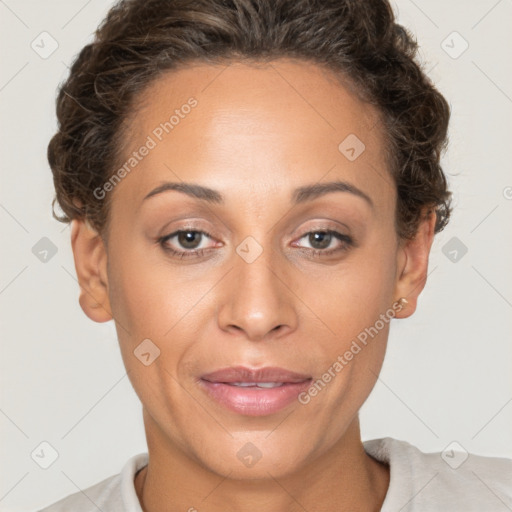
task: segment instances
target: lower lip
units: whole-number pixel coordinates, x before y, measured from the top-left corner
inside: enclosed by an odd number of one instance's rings
[[[297,383],[286,383],[281,386],[273,388],[240,387],[218,382],[211,382],[201,379],[200,381],[202,385],[206,390],[209,396],[232,411],[241,414],[251,416],[258,416],[269,415],[278,412],[297,400],[298,395],[310,386],[311,379]]]

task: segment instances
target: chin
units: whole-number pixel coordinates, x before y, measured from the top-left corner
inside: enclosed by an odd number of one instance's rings
[[[253,441],[247,440],[248,436],[244,436],[243,440],[232,439],[227,443],[222,445],[218,443],[214,450],[207,454],[198,447],[198,454],[202,465],[209,470],[225,477],[236,480],[267,480],[271,478],[283,478],[297,471],[301,464],[301,460],[305,458],[303,442],[296,446],[284,444],[276,438],[273,442],[265,441],[265,436],[269,436],[267,432],[255,435]]]

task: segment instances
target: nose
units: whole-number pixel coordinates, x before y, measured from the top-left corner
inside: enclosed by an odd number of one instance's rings
[[[277,263],[276,253],[272,254],[272,249],[265,249],[255,261],[248,262],[237,254],[234,255],[234,267],[223,283],[223,289],[217,309],[218,324],[221,329],[235,334],[243,332],[247,340],[257,341],[280,337],[296,329],[298,320],[295,305],[296,298],[292,291],[294,285],[290,281],[289,273],[285,273]]]

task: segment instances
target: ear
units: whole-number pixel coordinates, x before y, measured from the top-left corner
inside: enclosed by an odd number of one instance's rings
[[[417,300],[426,283],[428,268],[428,261],[431,247],[433,242],[436,219],[435,211],[430,211],[423,218],[413,239],[401,241],[397,253],[397,280],[395,290],[396,301],[403,297],[408,300],[407,304],[400,307],[396,314],[396,318],[406,318],[410,316],[415,312],[417,305]]]
[[[73,220],[71,227],[71,243],[74,257],[75,267],[80,287],[80,293],[79,302],[82,309],[89,318],[97,322],[105,322],[112,319],[108,290],[107,271],[107,254],[103,239],[85,220]]]

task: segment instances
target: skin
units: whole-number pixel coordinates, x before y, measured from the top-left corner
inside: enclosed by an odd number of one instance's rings
[[[411,316],[425,282],[435,220],[432,215],[421,222],[414,240],[399,240],[395,225],[396,190],[383,157],[386,145],[377,112],[318,66],[281,58],[268,65],[233,62],[228,66],[200,64],[163,75],[140,97],[140,108],[130,121],[126,148],[137,149],[160,123],[193,96],[199,103],[113,190],[108,231],[100,235],[83,220],[72,221],[72,244],[81,291],[80,303],[87,316],[98,322],[115,319],[123,359],[132,384],[142,403],[150,464],[136,475],[135,488],[145,511],[156,512],[173,510],[260,511],[380,510],[389,484],[389,467],[365,454],[360,437],[358,411],[374,386],[384,358],[389,328],[388,323],[307,406],[297,402],[273,415],[254,417],[237,414],[212,401],[199,386],[200,375],[228,366],[277,366],[319,378],[349,347],[358,334],[371,325],[402,296],[410,302],[395,317]],[[195,234],[194,244],[208,250],[201,256],[180,259],[165,251],[158,239],[179,229],[209,232],[212,238]],[[341,180],[361,189],[374,204],[348,191],[332,192],[293,206],[290,198],[295,187]],[[216,190],[224,196],[224,204],[207,203],[172,189],[144,200],[148,193],[167,181],[196,183]],[[146,367],[132,352],[146,337],[159,347],[161,355]],[[337,148],[349,134],[355,134],[367,147],[352,163]],[[250,235],[264,250],[256,260],[248,264],[235,250]],[[330,229],[353,238],[353,246],[332,238],[325,248],[307,234]],[[246,467],[235,454],[250,441],[263,455],[253,467]],[[179,251],[194,250],[174,237],[165,244]],[[313,256],[311,251],[337,249],[337,253]]]

